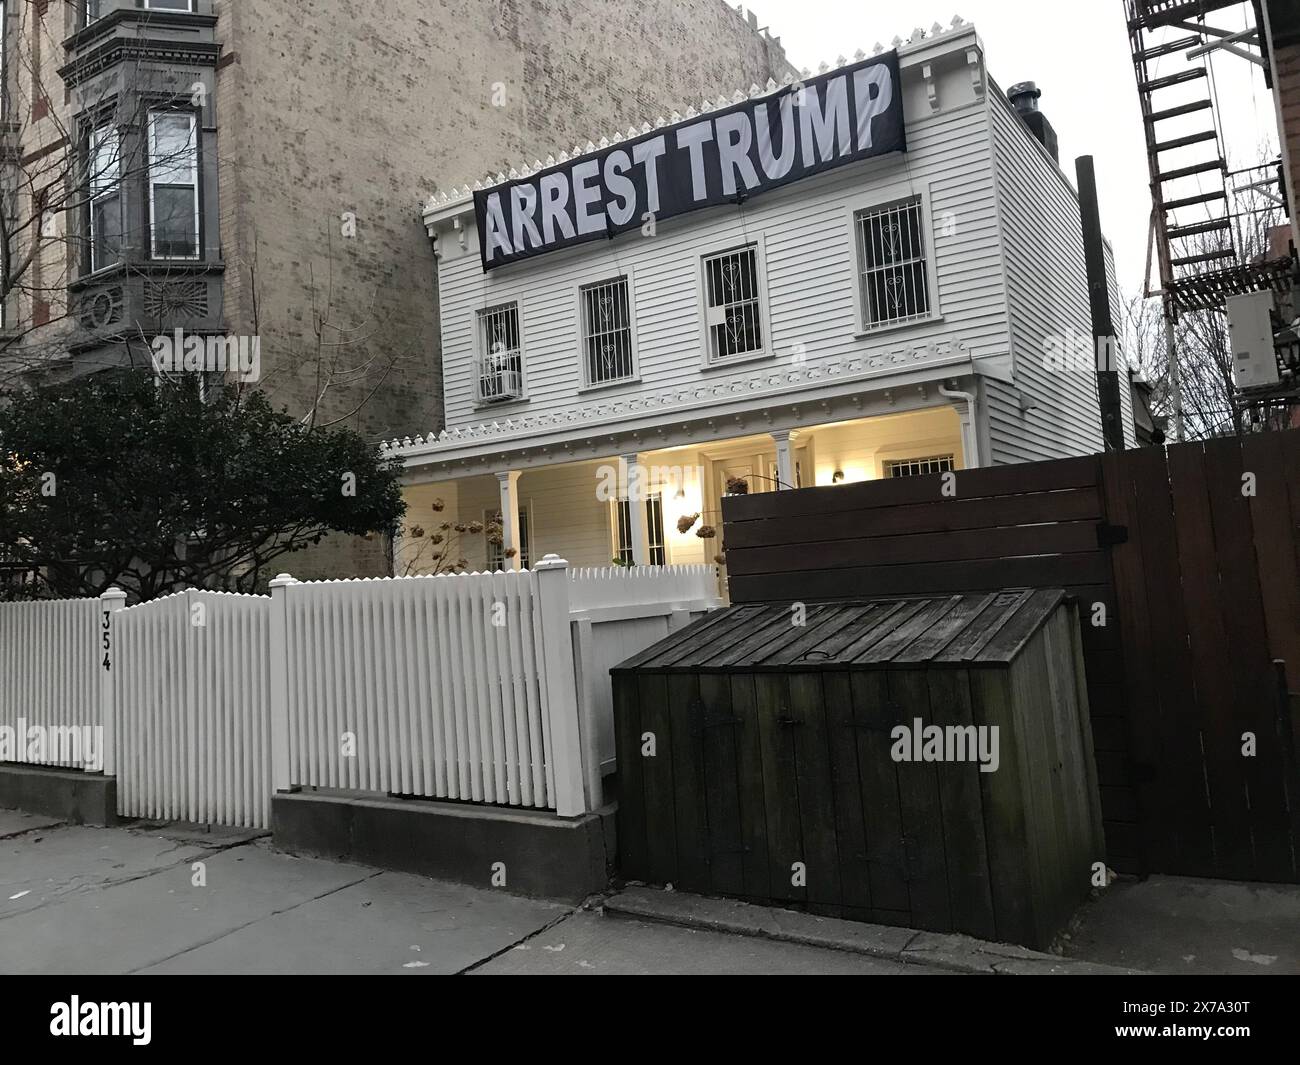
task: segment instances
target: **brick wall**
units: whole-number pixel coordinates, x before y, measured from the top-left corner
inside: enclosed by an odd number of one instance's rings
[[[225,310],[229,331],[261,335],[264,385],[276,401],[300,413],[317,400],[324,421],[342,420],[376,440],[440,429],[442,406],[435,263],[419,210],[430,194],[644,121],[788,72],[781,48],[723,0],[361,0],[242,0],[220,5],[219,35],[224,49],[217,94],[221,173],[221,232],[226,263]],[[286,562],[298,578],[385,573],[382,541],[337,536]],[[355,236],[344,235],[344,213],[355,215]]]
[[[434,260],[418,211],[430,193],[629,125],[785,71],[783,53],[722,0],[341,0],[245,0],[221,6],[224,59],[217,92],[221,150],[222,237],[227,262],[226,313],[231,331],[260,333],[267,390],[298,412],[323,392],[322,411],[378,438],[439,428],[441,405]],[[345,211],[356,215],[356,236],[343,235]],[[325,335],[318,340],[314,327],[323,316]],[[345,375],[320,372],[330,363]]]

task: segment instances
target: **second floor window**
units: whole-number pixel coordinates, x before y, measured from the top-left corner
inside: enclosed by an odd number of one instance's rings
[[[477,399],[485,403],[519,399],[523,397],[523,386],[521,334],[518,303],[513,302],[483,309],[478,312],[479,356],[477,371]]]
[[[757,250],[754,245],[704,258],[705,308],[708,337],[708,356],[711,361],[760,352],[764,349]]]
[[[159,259],[195,259],[199,257],[198,133],[197,117],[194,113],[181,111],[151,112],[149,119],[149,170],[152,256]]]
[[[867,330],[929,318],[931,314],[928,271],[921,198],[857,214],[855,222],[858,244],[863,326]]]
[[[580,291],[580,305],[585,383],[589,386],[625,380],[635,376],[635,365],[630,294],[628,278],[624,277],[585,286]]]
[[[118,261],[121,255],[123,235],[123,219],[120,174],[120,134],[111,124],[95,128],[90,134],[87,154],[88,180],[90,193],[89,222],[90,265],[92,272]]]

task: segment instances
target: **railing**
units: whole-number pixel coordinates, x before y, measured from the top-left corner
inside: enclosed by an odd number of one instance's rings
[[[549,810],[571,818],[603,804],[601,774],[613,767],[613,722],[608,669],[719,602],[712,566],[569,570],[566,561],[548,555],[534,571],[300,583],[285,574],[272,581],[270,597],[190,590],[126,609],[124,593],[111,589],[100,601],[0,604],[0,722],[102,725],[102,762],[58,762],[117,775],[119,812],[122,816],[268,828],[272,794],[301,787],[353,790]]]

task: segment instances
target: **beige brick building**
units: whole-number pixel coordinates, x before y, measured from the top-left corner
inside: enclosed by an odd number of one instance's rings
[[[3,3],[6,191],[15,222],[3,234],[10,268],[0,360],[70,374],[148,356],[148,338],[180,327],[192,334],[260,337],[262,386],[292,411],[379,437],[437,428],[442,419],[435,271],[419,205],[442,185],[690,102],[788,72],[781,44],[747,14],[716,0],[226,0],[9,0]],[[295,561],[299,576],[376,571],[378,545],[348,542]]]

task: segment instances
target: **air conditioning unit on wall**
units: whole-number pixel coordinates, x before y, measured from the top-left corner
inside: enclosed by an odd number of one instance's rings
[[[522,374],[515,370],[495,370],[485,368],[480,377],[480,397],[485,402],[498,402],[522,398]]]
[[[1271,291],[1266,290],[1227,298],[1226,304],[1235,386],[1243,390],[1274,385],[1279,382],[1278,366],[1271,312],[1274,304],[1274,297]]]

